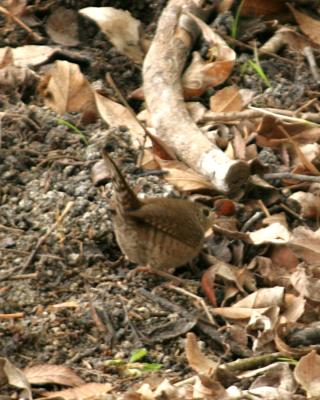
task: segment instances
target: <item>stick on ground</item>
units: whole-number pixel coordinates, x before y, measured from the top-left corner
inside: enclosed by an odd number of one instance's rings
[[[174,150],[178,157],[195,170],[210,180],[218,190],[225,193],[234,191],[245,183],[249,174],[249,167],[245,162],[228,158],[223,151],[208,140],[193,121],[185,106],[181,81],[181,77],[193,40],[197,36],[193,31],[194,25],[190,24],[190,30],[186,27],[187,17],[185,11],[199,15],[200,11],[192,0],[170,0],[159,19],[157,31],[149,50],[145,58],[143,67],[144,93],[147,106],[151,116],[152,124],[160,138]],[[183,28],[179,25],[183,19]]]

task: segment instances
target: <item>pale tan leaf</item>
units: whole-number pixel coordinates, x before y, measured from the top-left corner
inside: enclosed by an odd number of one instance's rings
[[[81,14],[95,21],[102,31],[108,38],[113,45],[122,53],[126,55],[134,61],[134,62],[141,63],[143,59],[143,52],[140,43],[140,27],[141,23],[138,19],[133,18],[129,11],[118,9],[111,7],[88,7],[80,10],[80,14]]]
[[[185,97],[188,98],[196,96],[199,96],[205,92],[208,88],[216,86],[224,82],[229,76],[234,64],[234,60],[221,60],[217,59],[216,61],[209,63],[202,59],[199,52],[194,51],[191,63],[184,73],[182,81]]]
[[[44,92],[46,105],[48,106],[60,114],[64,114],[66,112],[84,112],[92,111],[92,113],[96,113],[95,99],[90,85],[84,75],[82,74],[78,65],[67,61],[56,61],[51,69],[47,72],[48,80],[47,86]]]
[[[311,193],[300,191],[293,193],[289,198],[294,200],[298,202],[301,208],[301,212],[300,213],[302,217],[307,218],[317,218],[320,214],[320,198],[319,196],[312,193]]]
[[[289,49],[302,52],[306,46],[314,46],[314,43],[304,35],[301,34],[292,29],[285,27],[281,27],[276,33],[273,37],[272,37],[260,47],[260,51],[277,53],[282,46],[286,45]]]
[[[301,266],[297,268],[297,271],[292,274],[290,278],[291,283],[298,293],[302,296],[316,302],[320,302],[320,277],[318,271],[319,267],[317,266],[308,268],[306,271],[306,267]]]
[[[272,306],[276,305],[281,306],[283,302],[284,291],[284,287],[277,286],[272,288],[262,288],[240,300],[232,306],[235,307],[239,307],[244,308],[242,307],[255,308],[263,308]]]
[[[317,20],[297,10],[289,3],[288,2],[288,6],[293,14],[302,32],[307,36],[315,43],[319,45],[320,45],[320,20]]]
[[[89,400],[99,399],[105,394],[112,390],[112,385],[108,383],[104,384],[96,383],[88,383],[77,387],[59,391],[51,392],[45,392],[41,394],[47,399],[55,398],[59,397],[65,400]]]
[[[281,223],[275,222],[265,228],[262,228],[254,232],[249,232],[249,236],[253,244],[258,245],[265,243],[274,243],[283,244],[289,242],[290,234],[287,228]]]
[[[294,371],[294,376],[297,381],[303,388],[307,393],[308,397],[316,398],[320,398],[320,357],[314,349],[311,352],[301,358],[298,363]]]
[[[226,400],[230,399],[230,398],[226,390],[217,378],[213,377],[207,378],[209,377],[203,376],[195,376],[195,382],[193,386],[193,395],[192,399],[200,399],[221,400]],[[186,398],[184,397],[180,400],[185,400]]]
[[[284,362],[275,362],[271,364],[264,367],[252,369],[240,373],[241,378],[250,378],[257,377],[250,386],[250,394],[251,390],[260,389],[264,390],[274,388],[275,390],[271,399],[274,400],[279,399],[283,400],[288,398],[290,400],[292,399],[292,394],[297,390],[297,384],[294,379],[293,374],[290,367],[288,363]],[[265,396],[263,392],[263,395],[257,398],[268,399],[269,397]],[[280,392],[279,394],[278,390],[285,390],[285,392]]]
[[[56,384],[70,386],[77,386],[81,385],[85,383],[71,368],[61,365],[42,364],[33,366],[25,369],[23,371],[27,378],[30,384],[49,384],[47,383]]]
[[[214,189],[212,183],[207,180],[202,176],[198,174],[190,168],[183,163],[179,161],[173,160],[161,160],[160,158],[156,157],[157,162],[163,170],[168,172],[164,177],[165,180],[175,186],[182,191],[191,191],[203,189]]]
[[[5,7],[11,14],[15,16],[20,17],[22,16],[26,9],[27,4],[27,0],[3,0],[1,3],[1,5]]]
[[[234,86],[228,86],[218,91],[212,96],[210,98],[210,107],[211,111],[216,112],[230,112],[241,111],[243,105],[243,101],[238,88]]]
[[[272,267],[276,269],[278,269],[276,267],[284,268],[287,272],[294,272],[299,262],[298,258],[297,258],[292,249],[287,245],[276,245],[271,249],[271,253],[270,257],[272,261],[273,265]]]
[[[254,308],[240,307],[217,307],[219,308],[214,308],[212,309],[214,313],[215,314],[219,315],[225,318],[228,318],[236,320],[242,320],[251,318],[251,317],[254,313],[258,312],[262,313],[268,310],[268,307],[264,308],[258,308],[252,309]]]
[[[95,91],[95,96],[97,108],[99,113],[101,117],[108,125],[112,127],[125,126],[127,127],[133,139],[135,146],[139,147],[144,141],[145,132],[139,123],[131,114],[128,109],[120,104],[113,101],[99,93]]]
[[[48,46],[27,45],[11,49],[12,52],[13,64],[17,66],[25,67],[32,66],[36,66],[44,63],[45,62],[56,53],[60,51],[59,49],[50,47]],[[7,48],[0,48],[0,60],[3,58],[4,54],[7,50]]]
[[[74,10],[63,7],[57,7],[50,15],[45,25],[46,32],[55,43],[61,44],[67,46],[76,46],[79,42],[78,37],[78,33],[77,14]]]
[[[9,384],[21,390],[20,394],[21,398],[26,398],[32,400],[32,395],[30,385],[23,371],[14,366],[8,359],[0,357],[0,387],[4,385]]]
[[[212,360],[208,358],[203,354],[198,345],[196,337],[194,333],[188,332],[185,345],[186,356],[190,367],[199,374],[207,376],[213,375],[216,369],[218,364]]]
[[[284,309],[280,318],[280,322],[282,323],[291,322],[296,322],[303,314],[305,310],[305,308],[306,300],[301,296],[296,296],[290,293],[286,293],[284,299]]]
[[[290,238],[289,246],[293,249],[294,253],[305,261],[311,264],[315,263],[319,263],[320,257],[320,229],[313,231],[305,227],[301,226],[294,229]]]
[[[192,14],[188,13],[186,14],[195,21],[201,30],[203,36],[210,46],[210,56],[216,60],[212,62],[208,62],[202,59],[200,53],[195,51],[192,56],[193,56],[191,63],[184,73],[182,81],[185,97],[199,96],[209,88],[220,84],[228,78],[235,62],[236,54],[219,35],[212,30],[206,23]]]

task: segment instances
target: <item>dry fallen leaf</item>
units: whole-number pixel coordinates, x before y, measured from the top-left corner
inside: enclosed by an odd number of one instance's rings
[[[316,350],[312,350],[311,352],[301,358],[298,363],[294,371],[294,376],[297,381],[303,388],[307,393],[308,398],[320,398],[320,357],[317,353]]]
[[[44,63],[50,59],[55,53],[60,53],[59,49],[47,46],[29,45],[19,47],[10,49],[12,52],[13,64],[17,66],[26,67],[36,66]],[[0,61],[4,55],[8,48],[0,48]]]
[[[294,193],[289,197],[289,198],[294,200],[298,202],[301,208],[301,212],[300,213],[302,217],[307,218],[312,218],[316,219],[319,217],[320,213],[320,197],[311,193],[299,191]]]
[[[273,306],[275,305],[280,306],[282,305],[284,296],[284,288],[279,286],[271,288],[262,288],[240,300],[232,306],[235,307],[239,307],[244,308],[242,307],[255,308],[263,308]]]
[[[79,42],[78,37],[78,33],[77,14],[74,10],[63,7],[59,7],[55,9],[49,17],[45,25],[46,32],[55,43],[61,44],[67,46],[76,46]]]
[[[291,275],[290,280],[292,285],[299,294],[304,297],[311,300],[316,302],[320,302],[320,283],[319,264],[309,268],[301,266],[297,268],[297,270]]]
[[[204,22],[195,16],[188,13],[188,16],[194,20],[201,30],[203,36],[210,46],[210,56],[215,58],[215,61],[209,62],[202,59],[200,53],[195,51],[191,63],[184,73],[182,81],[185,97],[188,98],[195,96],[199,96],[209,88],[220,84],[226,80],[230,74],[234,64],[236,56],[234,50],[230,48],[222,38],[217,34]]]
[[[174,160],[161,160],[160,158],[156,157],[157,162],[160,166],[162,170],[166,171],[168,173],[163,177],[166,181],[175,186],[181,191],[185,191],[187,192],[204,189],[212,189],[214,188],[212,184],[202,176],[198,174],[193,170],[180,161]]]
[[[307,262],[311,264],[318,264],[320,259],[320,228],[316,231],[312,231],[312,230],[302,226],[299,226],[293,230],[290,238],[289,245],[297,256]]]
[[[288,7],[289,7],[297,22],[302,32],[307,36],[315,43],[320,46],[320,21],[313,18],[297,10],[289,3],[288,2]]]
[[[214,286],[216,277],[218,277],[226,282],[233,284],[237,289],[233,294],[234,296],[238,291],[242,292],[244,291],[242,286],[237,277],[238,268],[232,265],[219,260],[217,260],[214,264],[203,273],[201,280],[201,286],[205,294],[208,298],[213,306],[215,307],[217,306],[215,297]]]
[[[245,0],[241,9],[241,16],[254,16],[256,17],[261,16],[270,17],[274,16],[275,18],[279,18],[279,14],[287,12],[286,4],[286,0],[258,0],[260,1],[252,0]]]
[[[56,384],[70,386],[79,386],[85,383],[71,368],[61,365],[40,364],[42,365],[33,365],[35,366],[25,368],[23,371],[28,380],[30,384]]]
[[[240,89],[235,86],[228,86],[218,91],[212,96],[210,98],[210,110],[214,112],[232,112],[241,111],[246,104],[250,101],[253,95],[253,91],[249,90]]]
[[[262,147],[277,147],[284,143],[288,143],[289,139],[283,132],[284,129],[292,139],[294,138],[295,143],[313,143],[320,139],[320,129],[317,127],[311,126],[305,123],[298,122],[290,123],[285,122],[276,120],[273,116],[266,116],[262,118],[260,123],[257,129],[258,135],[256,138],[258,145]]]
[[[118,103],[115,102],[104,96],[96,91],[94,94],[96,102],[97,108],[101,118],[111,127],[126,126],[130,132],[134,146],[138,148],[144,143],[145,134],[144,130],[136,119],[132,115],[127,108]]]
[[[102,31],[108,38],[113,45],[122,53],[126,55],[137,63],[141,63],[143,59],[143,52],[140,43],[140,28],[141,24],[139,20],[133,18],[129,12],[111,7],[88,7],[80,10],[81,14],[95,21]]]
[[[258,245],[265,243],[269,243],[282,244],[288,243],[290,236],[288,229],[281,223],[275,222],[265,228],[262,228],[256,231],[248,233],[253,244]]]
[[[67,61],[56,61],[51,69],[47,73],[47,85],[44,84],[41,89],[45,98],[45,104],[60,114],[63,114],[67,112],[82,112],[96,114],[96,106],[93,92],[89,83],[83,74],[82,74],[78,65]]]
[[[32,400],[32,395],[30,385],[23,371],[14,366],[10,361],[5,358],[0,357],[0,387],[9,384],[21,390],[20,395],[21,398],[25,398],[31,400]]]
[[[256,377],[250,386],[248,392],[254,396],[254,399],[259,398],[267,400],[291,400],[297,388],[297,384],[294,379],[293,374],[288,363],[282,362],[275,362],[265,367],[246,372],[241,374],[241,377]]]
[[[212,376],[215,372],[218,364],[212,360],[208,358],[203,354],[198,345],[196,337],[194,333],[188,332],[185,345],[186,356],[190,367],[199,374],[206,376]]]
[[[296,322],[303,314],[305,310],[305,308],[306,300],[301,296],[296,296],[290,293],[286,293],[284,299],[284,307],[281,315],[280,320],[281,323],[292,322]]]
[[[88,400],[102,398],[102,396],[106,394],[112,390],[112,385],[108,383],[104,384],[96,383],[88,383],[77,387],[59,391],[49,392],[42,392],[42,395],[47,399],[54,399],[58,397],[67,400]]]

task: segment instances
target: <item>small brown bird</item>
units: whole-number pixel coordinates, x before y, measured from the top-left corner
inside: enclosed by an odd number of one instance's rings
[[[213,223],[213,212],[206,206],[183,199],[165,198],[152,198],[140,200],[129,186],[124,177],[115,163],[104,148],[102,154],[114,186],[114,206],[112,218],[116,237],[119,246],[129,260],[142,266],[149,266],[157,270],[167,270],[181,266],[192,260],[200,251],[203,245],[205,233]]]

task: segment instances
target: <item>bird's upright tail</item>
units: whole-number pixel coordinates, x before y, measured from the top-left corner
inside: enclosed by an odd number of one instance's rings
[[[126,180],[120,170],[116,164],[112,159],[105,148],[103,148],[102,153],[103,158],[110,175],[114,188],[114,193],[116,202],[116,206],[119,210],[121,212],[131,211],[135,210],[141,206],[141,203],[134,192],[129,186]]]

